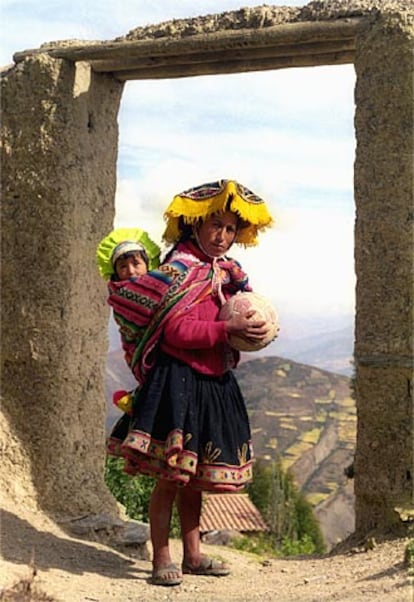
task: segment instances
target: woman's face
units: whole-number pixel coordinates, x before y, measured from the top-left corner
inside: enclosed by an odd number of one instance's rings
[[[215,257],[219,257],[226,253],[234,241],[237,233],[237,228],[238,218],[236,214],[230,211],[221,213],[213,214],[202,223],[198,230],[198,237],[204,251],[209,255]]]

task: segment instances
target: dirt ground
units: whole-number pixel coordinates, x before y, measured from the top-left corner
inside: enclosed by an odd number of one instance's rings
[[[232,575],[220,578],[185,575],[181,586],[167,587],[154,586],[149,583],[151,564],[146,560],[140,560],[101,543],[70,537],[43,515],[25,513],[23,509],[10,507],[3,510],[0,570],[0,600],[11,600],[15,602],[49,600],[60,602],[143,602],[160,601],[193,602],[198,599],[207,602],[252,602],[256,601],[299,602],[414,602],[413,582],[404,563],[404,553],[408,540],[401,539],[351,548],[338,553],[316,558],[270,559],[240,552],[224,546],[203,545],[203,551],[226,560],[232,565]],[[5,595],[18,580],[29,578],[32,572],[30,563],[33,562],[37,573],[31,585],[34,595],[25,597],[23,593],[11,598]],[[173,540],[172,545],[174,557],[179,563],[181,555],[180,542]],[[49,595],[42,598],[41,593]]]

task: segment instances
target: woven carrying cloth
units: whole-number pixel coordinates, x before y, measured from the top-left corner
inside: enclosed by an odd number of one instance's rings
[[[115,320],[118,324],[126,360],[138,382],[142,384],[154,364],[154,352],[160,339],[165,320],[178,319],[187,306],[201,302],[205,296],[212,293],[212,274],[211,263],[202,261],[188,252],[192,243],[181,244],[171,259],[155,270],[134,281],[108,282],[108,302],[113,309]],[[223,273],[223,286],[228,293],[234,294],[239,290],[250,290],[247,277],[237,262],[229,258],[221,258],[218,263]]]
[[[180,223],[189,224],[194,224],[200,219],[205,219],[212,214],[229,210],[233,211],[243,220],[244,224],[238,231],[235,242],[245,246],[253,246],[257,244],[257,236],[259,231],[271,225],[273,220],[263,199],[241,184],[233,180],[219,180],[215,182],[203,184],[185,191],[175,196],[163,215],[167,223],[163,238],[167,243],[175,243],[181,237]]]

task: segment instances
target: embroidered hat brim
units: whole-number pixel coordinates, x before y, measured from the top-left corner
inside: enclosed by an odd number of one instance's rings
[[[195,224],[200,218],[205,219],[215,213],[221,212],[229,208],[238,215],[247,224],[238,231],[235,242],[247,246],[253,246],[257,244],[257,236],[259,231],[272,225],[273,221],[264,200],[247,188],[234,180],[217,180],[219,181],[204,184],[190,189],[175,196],[165,212],[166,228],[162,238],[168,243],[174,243],[178,241],[181,235],[180,226],[180,220],[186,224]]]

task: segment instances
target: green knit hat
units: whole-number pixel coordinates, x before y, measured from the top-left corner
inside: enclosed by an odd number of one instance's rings
[[[160,249],[157,244],[152,241],[146,232],[138,228],[120,228],[112,231],[104,238],[102,239],[97,248],[96,254],[98,267],[100,274],[105,280],[109,280],[115,272],[114,266],[118,257],[127,252],[140,251],[145,251],[149,261],[149,271],[157,268],[159,264]]]

